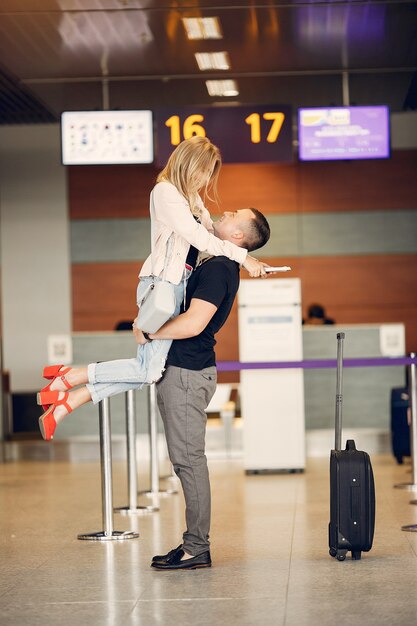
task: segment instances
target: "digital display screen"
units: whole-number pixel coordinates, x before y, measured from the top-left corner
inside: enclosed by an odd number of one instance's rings
[[[255,106],[195,107],[161,108],[155,111],[157,143],[157,163],[160,167],[164,166],[172,152],[180,142],[194,135],[206,136],[220,148],[223,163],[291,162],[293,158],[292,133],[292,110],[290,105],[273,105]]]
[[[152,163],[154,158],[153,149],[153,131],[152,112],[148,110],[140,111],[88,111],[64,112],[61,117],[61,130],[62,164],[69,165],[118,164],[141,164]]]
[[[299,158],[306,161],[325,160],[378,159],[388,158],[390,154],[389,112],[388,106],[359,106],[355,107],[301,108],[298,112],[298,124]]]

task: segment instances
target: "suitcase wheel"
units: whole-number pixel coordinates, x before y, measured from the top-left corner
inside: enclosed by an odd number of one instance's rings
[[[355,560],[360,560],[361,558],[361,552],[360,550],[358,551],[352,551],[352,559]]]
[[[344,561],[346,558],[346,552],[348,551],[337,551],[336,557],[338,561]]]
[[[330,548],[329,551],[329,555],[332,557],[336,557],[337,553],[337,550],[333,548]]]

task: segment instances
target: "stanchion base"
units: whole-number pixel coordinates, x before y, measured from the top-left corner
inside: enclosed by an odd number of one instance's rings
[[[151,513],[160,510],[159,507],[150,505],[151,506],[139,506],[135,508],[125,507],[119,507],[114,509],[114,512],[124,516],[133,515],[141,515]]]
[[[162,481],[167,481],[175,485],[180,483],[180,482],[179,478],[175,475],[169,475],[165,476],[161,476],[160,479]]]
[[[125,540],[129,539],[138,538],[140,534],[135,532],[129,531],[113,531],[112,534],[105,534],[103,530],[99,532],[86,534],[81,534],[76,537],[80,540],[101,541]]]
[[[397,488],[404,489],[412,491],[413,490],[417,490],[417,484],[413,483],[400,483],[394,485],[394,488]]]
[[[416,505],[417,505],[417,500],[411,500],[409,503],[409,504]]]
[[[411,524],[413,525],[406,525],[401,527],[401,530],[404,531],[413,532],[417,532],[417,525],[415,524]]]
[[[144,491],[138,492],[138,495],[142,495],[148,497],[167,497],[173,495],[178,494],[178,491],[174,489],[169,489],[165,490],[160,490],[156,492],[148,491]]]

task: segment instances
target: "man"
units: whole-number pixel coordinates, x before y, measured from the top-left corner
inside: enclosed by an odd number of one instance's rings
[[[306,320],[303,320],[303,324],[314,325],[331,325],[335,323],[333,319],[327,318],[325,310],[323,306],[319,304],[311,304],[308,308],[308,316]]]
[[[215,391],[217,375],[215,365],[214,336],[226,321],[232,307],[239,285],[239,264],[224,257],[213,257],[206,260],[192,273],[187,286],[185,311],[176,318],[169,321],[154,334],[144,334],[139,330],[134,330],[138,343],[160,339],[173,339],[164,376],[157,384],[158,404],[164,424],[169,456],[184,491],[187,528],[183,535],[183,543],[165,555],[155,556],[152,562],[152,568],[164,570],[204,568],[212,566],[209,548],[210,506],[210,486],[205,449],[206,409]],[[219,238],[230,241],[251,251],[260,248],[268,241],[270,234],[268,222],[260,212],[252,208],[225,213],[220,220],[214,223],[214,232]]]

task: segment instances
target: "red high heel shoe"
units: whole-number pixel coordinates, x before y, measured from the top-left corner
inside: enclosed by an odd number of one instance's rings
[[[60,378],[63,383],[68,390],[74,387],[66,380],[65,375],[73,368],[69,367],[64,368],[64,365],[57,365],[49,366],[45,367],[43,371],[43,377],[52,381],[42,389],[38,396],[38,404],[42,404],[42,408],[46,411],[53,402],[47,402],[45,399],[45,402],[39,402],[39,397],[46,392],[50,392],[51,391],[50,387],[56,379],[56,378]]]
[[[42,436],[44,440],[49,441],[53,439],[53,436],[56,429],[57,423],[54,416],[54,412],[58,405],[64,405],[69,415],[73,410],[67,402],[69,396],[69,392],[65,392],[64,397],[60,400],[57,398],[55,402],[49,406],[49,407],[43,414],[39,419],[39,426]],[[51,394],[59,394],[59,392],[45,392]]]
[[[62,364],[57,364],[59,365],[45,366],[43,370],[43,377],[46,379],[53,380],[51,379],[55,378],[60,375],[60,370],[65,366]],[[67,372],[69,369],[71,368],[67,368]]]
[[[37,404],[42,406],[46,411],[50,405],[59,403],[59,394],[65,392],[56,390],[47,390],[46,388],[37,393]]]

